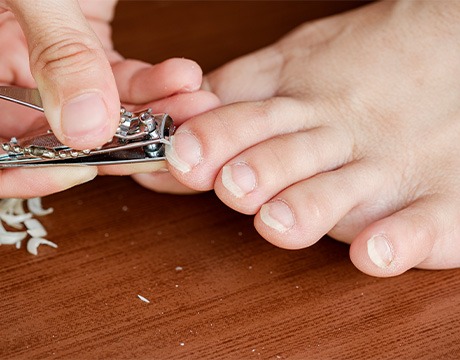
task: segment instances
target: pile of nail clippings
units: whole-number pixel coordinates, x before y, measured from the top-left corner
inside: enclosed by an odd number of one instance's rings
[[[27,251],[36,256],[38,252],[38,247],[42,244],[57,248],[56,244],[45,239],[47,232],[43,225],[34,217],[39,216],[43,216],[53,212],[53,208],[43,209],[40,197],[26,200],[16,198],[0,199],[0,245],[14,245],[19,249],[24,241],[27,237]],[[6,229],[4,225],[6,225],[10,228],[15,230],[11,231]],[[28,213],[25,209],[25,202],[27,205]]]

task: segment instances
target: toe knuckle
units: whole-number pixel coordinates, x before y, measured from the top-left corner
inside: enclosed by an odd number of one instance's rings
[[[276,98],[269,98],[267,99],[261,100],[254,102],[254,105],[252,109],[253,114],[253,118],[257,120],[259,119],[263,122],[264,126],[268,130],[273,127],[275,130],[279,121],[280,111],[283,107],[282,102],[280,105],[280,100]]]

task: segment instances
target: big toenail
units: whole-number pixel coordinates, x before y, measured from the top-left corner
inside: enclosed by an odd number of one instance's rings
[[[201,147],[199,141],[193,134],[186,132],[176,133],[176,134],[170,138],[170,144],[167,145],[165,149],[166,158],[171,165],[182,173],[186,173],[192,170],[192,168],[199,164],[202,159]]]
[[[367,248],[369,257],[375,265],[381,268],[386,268],[390,265],[393,260],[393,251],[391,246],[387,238],[384,235],[380,234],[372,237],[368,240],[367,244]]]
[[[256,186],[256,178],[255,174],[253,170],[247,163],[243,162],[239,162],[233,164],[224,166],[222,170],[222,182],[226,189],[233,194],[236,198],[241,198],[252,191]]]
[[[265,224],[274,229],[280,232],[285,232],[292,228],[295,224],[295,220],[291,209],[284,201],[280,200],[277,200],[270,202],[263,205],[260,210],[260,215],[261,219]]]

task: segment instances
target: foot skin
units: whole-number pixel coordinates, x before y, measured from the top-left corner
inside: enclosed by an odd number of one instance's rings
[[[460,6],[455,2],[401,2],[375,3],[349,13],[304,25],[274,45],[230,63],[208,76],[208,85],[226,105],[185,122],[178,130],[168,151],[170,171],[181,183],[195,190],[213,190],[226,205],[244,214],[255,214],[255,227],[264,238],[281,248],[298,249],[314,244],[325,234],[351,244],[350,255],[354,264],[365,273],[381,277],[398,275],[411,268],[440,269],[460,266],[460,119],[460,69],[457,62],[460,57]]]

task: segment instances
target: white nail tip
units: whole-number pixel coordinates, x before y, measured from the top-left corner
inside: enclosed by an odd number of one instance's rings
[[[288,229],[282,224],[278,221],[273,218],[270,214],[270,204],[265,204],[261,207],[260,212],[260,217],[263,222],[268,226],[280,232],[286,232]]]
[[[169,140],[169,144],[166,144],[165,149],[165,155],[167,160],[174,168],[183,173],[187,173],[191,170],[191,166],[187,163],[179,158],[174,148],[174,136],[171,136]]]

